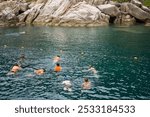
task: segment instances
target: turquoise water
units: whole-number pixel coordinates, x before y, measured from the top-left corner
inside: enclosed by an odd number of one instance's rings
[[[116,27],[84,28],[74,28],[52,27],[37,27],[29,26],[31,27],[9,28],[0,28],[0,99],[61,99],[59,100],[70,99],[80,100],[91,99],[93,100],[102,99],[150,99],[150,28],[141,26],[126,27]],[[21,54],[25,54],[26,58],[23,64],[25,66],[21,71],[14,75],[7,75],[14,63],[18,62],[18,58]],[[61,73],[56,73],[52,72],[53,68],[53,56],[60,55],[62,59],[61,64],[63,69]],[[73,86],[71,92],[64,91],[61,82],[66,79],[71,80]],[[89,78],[90,82],[91,80],[92,88],[89,90],[82,90],[81,85],[84,78]],[[35,68],[46,68],[46,73],[41,76],[36,76],[33,72]],[[89,65],[92,65],[98,71],[97,75],[87,71]]]

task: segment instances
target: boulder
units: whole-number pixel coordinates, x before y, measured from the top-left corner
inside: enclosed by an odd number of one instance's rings
[[[16,18],[14,13],[13,13],[11,8],[10,7],[6,7],[3,11],[2,9],[0,16],[1,16],[1,20],[6,20],[4,21],[9,20],[9,21]]]
[[[59,18],[61,19],[59,23],[60,25],[65,26],[69,24],[69,25],[74,26],[95,26],[108,25],[109,23],[109,16],[102,13],[99,9],[94,6],[90,5],[85,2],[79,2],[79,3],[73,6],[62,16]]]
[[[52,17],[58,17],[64,14],[72,5],[73,4],[69,1],[71,0],[67,0],[61,4],[57,10],[53,13]]]
[[[29,9],[30,9],[36,5],[36,2],[33,2],[28,5]]]
[[[16,6],[16,2],[12,1],[6,1],[1,3],[0,4],[0,12],[6,8],[7,7],[11,7],[9,8],[14,9]]]
[[[114,23],[114,19],[116,24],[125,24],[130,25],[135,23],[135,19],[141,21],[145,23],[145,25],[149,25],[150,19],[150,9],[147,7],[142,5],[142,3],[137,0],[133,0],[129,3],[119,3],[113,2],[110,0],[40,0],[28,2],[22,2],[25,0],[0,0],[0,25],[13,25],[18,24],[16,25],[23,24],[21,25],[28,24],[42,24],[58,26],[95,26],[108,25],[109,21],[113,23]],[[103,4],[106,3],[108,4]]]
[[[136,0],[131,0],[131,3],[139,7],[143,6],[142,5],[142,3],[140,1]]]
[[[54,16],[54,18],[56,18],[61,15],[65,13],[72,4],[73,3],[69,0],[48,0],[48,1],[45,5],[43,9],[41,11],[37,18],[35,19],[34,24],[40,24],[38,23],[42,24],[40,23],[44,24],[43,23],[51,22]]]
[[[145,11],[133,4],[129,3],[123,3],[121,6],[121,11],[126,12],[127,12],[132,16],[133,16],[138,19],[145,22],[147,19],[150,19],[150,14],[149,13]]]
[[[37,4],[39,4],[44,3],[44,4],[49,0],[37,0],[36,3]]]
[[[0,3],[5,1],[7,0],[0,0]]]
[[[40,3],[42,4],[36,4],[35,6],[21,14],[21,15],[18,16],[20,22],[25,22],[29,24],[31,24],[36,18],[39,14],[41,10],[41,9],[44,5],[44,3]]]
[[[106,5],[99,5],[98,7],[101,11],[102,12],[105,14],[106,14],[112,17],[116,17],[119,13],[120,12],[118,8],[114,5],[108,4],[104,4]]]
[[[43,4],[38,4],[36,5],[31,9],[30,10],[29,14],[28,14],[25,22],[29,24],[31,24],[36,18],[39,14],[41,9],[42,8],[44,4],[42,3]]]
[[[16,2],[12,1],[4,1],[2,2],[1,0],[0,7],[0,26],[6,26],[15,25],[18,21],[16,15],[17,13],[18,15],[19,9],[17,5],[16,7]]]
[[[141,9],[149,13],[150,15],[150,9],[147,7],[143,5],[142,5]]]
[[[145,22],[145,26],[150,26],[150,20],[148,20]]]
[[[119,25],[123,25],[127,26],[135,24],[136,22],[135,18],[130,15],[126,14],[121,14],[115,19],[114,23]]]
[[[29,9],[28,5],[30,4],[27,3],[20,3],[19,6],[20,9],[18,10],[22,13]],[[19,14],[20,14],[20,13],[19,12]]]
[[[6,7],[5,9],[0,12],[0,26],[10,26],[11,24],[11,26],[15,25],[18,21],[18,19],[14,13],[13,12],[11,8],[10,7]]]
[[[83,2],[84,1],[91,5],[99,5],[104,4],[105,0],[72,0],[73,3],[76,4],[80,2]]]
[[[12,12],[17,15],[19,15],[21,13],[25,12],[28,8],[28,4],[26,3],[14,1],[7,1],[0,3],[0,12],[7,7],[11,8]]]

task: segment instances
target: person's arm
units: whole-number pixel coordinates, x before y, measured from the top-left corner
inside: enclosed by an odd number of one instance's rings
[[[84,88],[84,83],[82,83],[81,87]]]
[[[19,66],[18,70],[21,70],[22,68],[23,67]]]

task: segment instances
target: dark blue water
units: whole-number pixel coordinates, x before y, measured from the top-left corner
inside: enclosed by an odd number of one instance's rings
[[[59,100],[68,99],[74,99],[78,100],[85,99],[93,99],[91,100],[104,99],[150,99],[150,28],[141,26],[126,27],[113,27],[87,28],[74,28],[52,27],[34,27],[30,27],[10,28],[1,28],[0,31],[0,99],[61,99]],[[15,75],[6,75],[10,70],[12,68],[13,64],[17,62],[18,58],[21,54],[25,54],[26,58],[23,64],[25,67]],[[62,72],[55,74],[57,73],[52,72],[53,68],[53,56],[60,55],[62,59],[61,64],[62,68],[63,68]],[[72,92],[64,91],[61,82],[66,79],[70,79],[73,85]],[[82,90],[81,85],[84,78],[89,78],[92,84],[92,88],[89,90]],[[36,76],[34,73],[34,68],[46,68],[46,73],[41,76]],[[86,71],[91,64],[98,72],[96,76],[90,72]]]

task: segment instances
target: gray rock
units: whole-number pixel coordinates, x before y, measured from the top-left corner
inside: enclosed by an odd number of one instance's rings
[[[41,9],[42,8],[44,4],[42,2],[41,4],[37,4],[33,7],[25,12],[18,16],[20,22],[25,22],[29,24],[31,24],[36,18],[39,14]]]
[[[65,0],[67,1],[63,2],[62,3],[59,7],[52,15],[52,17],[58,17],[62,15],[72,6],[72,2],[69,1],[71,0]]]
[[[19,0],[0,0],[0,26],[5,26],[21,25],[34,23],[35,24],[41,24],[59,26],[95,26],[108,25],[109,23],[110,18],[115,17],[116,17],[115,22],[117,24],[125,24],[130,25],[135,23],[135,19],[138,19],[142,21],[147,25],[149,25],[150,17],[150,10],[149,8],[144,6],[137,0],[131,0],[131,3],[122,3],[122,4],[110,1],[111,0],[39,0],[32,2],[27,2]],[[107,2],[109,3],[105,4],[103,4]]]
[[[142,5],[142,3],[140,1],[136,0],[131,0],[131,3],[139,7],[143,6]]]
[[[28,5],[29,9],[30,9],[36,5],[36,2],[33,2]]]
[[[20,2],[14,1],[7,1],[0,3],[0,12],[7,7],[10,7],[13,13],[17,15],[21,12],[19,11],[23,12],[27,10],[28,9],[28,5],[29,4]]]
[[[125,14],[121,14],[115,19],[114,23],[119,25],[123,25],[127,26],[135,24],[136,22],[135,18],[130,15]]]
[[[27,17],[26,19],[26,23],[27,23],[31,24],[36,18],[39,14],[41,9],[42,8],[44,4],[42,3],[43,4],[38,4],[33,7],[30,11],[30,12]]]
[[[28,5],[30,4],[26,3],[20,3],[19,5],[20,9],[18,9],[22,12],[24,12],[29,9]]]
[[[147,20],[145,24],[145,26],[150,26],[150,20]]]
[[[91,5],[99,5],[104,4],[105,0],[72,0],[73,3],[76,4],[80,2],[86,1],[85,2]]]
[[[0,3],[5,1],[7,0],[0,0]]]
[[[68,0],[48,0],[48,1],[45,5],[43,9],[41,11],[37,18],[35,19],[34,24],[44,23],[51,22],[53,18],[57,18],[58,20],[58,16],[59,16],[65,13],[69,8],[72,4],[72,1]]]
[[[37,0],[36,4],[44,3],[44,4],[49,0]]]
[[[99,5],[98,7],[103,13],[108,15],[112,17],[114,17],[118,15],[120,11],[119,10],[115,5],[107,4],[103,5]]]
[[[150,15],[150,9],[147,7],[143,5],[142,5],[141,9],[149,13]]]
[[[61,21],[60,20],[60,25],[64,25],[63,26],[70,24],[68,25],[75,26],[95,26],[108,25],[109,23],[109,16],[104,14],[97,8],[93,6],[88,4],[85,2],[79,2],[79,3],[71,7],[64,15],[60,17]]]
[[[6,7],[5,9],[0,12],[0,26],[11,26],[15,25],[18,21],[18,19],[14,13],[13,12],[11,8],[10,7]]]
[[[150,19],[150,14],[149,13],[145,11],[133,4],[129,3],[123,3],[121,6],[121,11],[126,12],[127,12],[131,15],[140,20],[145,22],[147,19]]]
[[[3,16],[4,18],[5,16],[5,20],[9,20],[8,21],[16,19],[16,15],[13,13],[11,8],[10,7],[6,7],[5,9],[1,11],[1,12]]]

